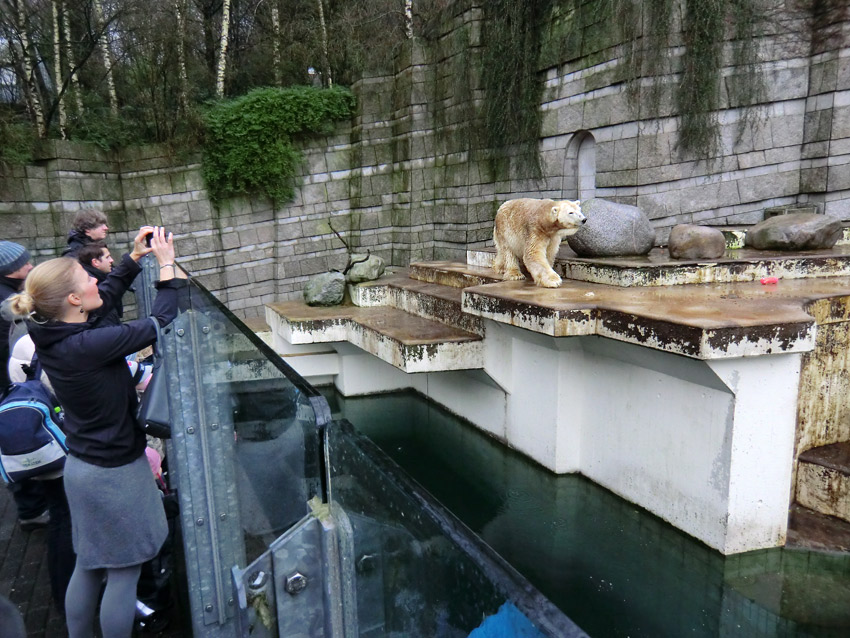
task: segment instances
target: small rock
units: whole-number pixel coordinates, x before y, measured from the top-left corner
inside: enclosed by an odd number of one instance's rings
[[[671,230],[668,242],[668,248],[670,255],[673,259],[714,259],[723,256],[726,247],[725,236],[720,230],[711,227],[688,224],[678,224]]]
[[[376,280],[382,275],[385,269],[385,262],[380,256],[374,255],[357,255],[353,254],[350,259],[354,264],[347,273],[346,280],[350,283],[357,283]]]
[[[345,288],[345,277],[342,273],[336,272],[327,272],[315,276],[308,280],[303,292],[305,301],[310,306],[332,306],[341,304],[343,300]]]
[[[812,250],[832,247],[840,238],[843,232],[840,220],[826,215],[807,213],[794,213],[772,217],[755,225],[747,231],[746,245],[761,250]]]
[[[647,216],[637,207],[613,202],[598,198],[581,202],[581,210],[588,220],[576,233],[567,237],[568,245],[580,256],[621,256],[642,255],[648,253],[655,244],[656,232]]]

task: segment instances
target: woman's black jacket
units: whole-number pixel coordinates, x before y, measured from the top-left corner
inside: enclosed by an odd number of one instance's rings
[[[148,317],[127,322],[117,326],[93,327],[91,323],[70,323],[51,321],[41,324],[31,321],[28,326],[40,361],[52,384],[60,404],[65,412],[66,441],[71,454],[91,464],[106,467],[116,467],[132,462],[143,453],[146,445],[145,436],[134,424],[138,400],[125,356],[152,344],[156,337],[155,326]],[[105,306],[112,307],[122,296],[141,269],[127,254],[98,288]],[[175,279],[157,283],[158,292],[151,313],[163,327],[176,317],[178,290],[186,286],[186,280]]]

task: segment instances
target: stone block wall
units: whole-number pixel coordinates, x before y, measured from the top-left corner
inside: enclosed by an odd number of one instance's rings
[[[39,260],[59,253],[74,213],[82,206],[99,206],[109,215],[113,248],[127,247],[133,230],[143,223],[164,224],[177,232],[180,260],[236,313],[246,317],[262,316],[265,302],[298,298],[308,276],[347,265],[347,246],[356,252],[369,251],[400,267],[420,259],[464,260],[466,248],[492,245],[492,222],[499,205],[507,199],[526,196],[574,199],[579,196],[579,165],[584,148],[593,147],[595,195],[640,206],[655,224],[661,244],[675,223],[738,225],[759,222],[768,207],[809,204],[828,215],[850,222],[850,21],[828,25],[830,34],[810,33],[806,24],[788,22],[759,39],[759,64],[764,83],[756,109],[742,109],[731,88],[743,75],[727,42],[722,73],[719,156],[707,161],[685,156],[678,149],[680,121],[673,106],[682,50],[674,34],[654,99],[645,83],[637,100],[629,97],[626,54],[597,21],[583,24],[578,37],[567,35],[562,26],[576,17],[556,13],[548,29],[539,71],[544,84],[540,152],[542,174],[532,180],[513,155],[497,160],[476,148],[475,132],[485,97],[480,70],[485,24],[480,0],[456,0],[429,40],[412,40],[400,51],[392,74],[357,81],[358,113],[330,137],[302,141],[303,162],[294,201],[275,206],[261,198],[237,198],[213,205],[203,185],[199,157],[178,157],[159,147],[128,149],[115,153],[68,142],[46,142],[32,166],[10,169],[0,181],[0,235],[26,244]]]

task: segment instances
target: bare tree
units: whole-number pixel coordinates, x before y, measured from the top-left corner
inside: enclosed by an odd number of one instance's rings
[[[218,61],[216,69],[216,96],[220,98],[224,98],[224,87],[226,68],[229,29],[230,25],[230,18],[231,0],[223,0],[222,9],[222,17],[221,32]]]
[[[175,9],[177,17],[177,45],[179,76],[179,95],[178,99],[180,108],[185,114],[189,107],[188,100],[188,77],[186,61],[186,11],[187,9],[185,0],[174,0]]]
[[[277,87],[282,86],[281,61],[280,45],[281,31],[279,8],[277,2],[273,0],[271,10],[273,45],[274,82]]]
[[[100,33],[98,42],[105,67],[106,79],[109,98],[110,108],[114,116],[118,116],[118,100],[114,77],[113,68],[114,64],[110,50],[109,43],[108,31],[104,17],[101,0],[92,0],[92,5],[94,12],[96,27]]]
[[[27,106],[27,110],[35,125],[37,133],[40,137],[47,137],[47,128],[42,101],[37,80],[34,69],[28,22],[23,0],[4,0],[3,5],[3,11],[4,17],[3,24],[11,58],[23,90]]]
[[[73,89],[70,94],[72,94],[77,115],[79,116],[83,113],[82,94],[82,89],[80,84],[71,44],[71,34],[69,12],[66,5],[62,14],[63,29],[65,36],[65,58],[69,71],[68,79]],[[58,77],[56,81],[59,85]]]
[[[324,4],[324,0],[318,0],[318,9],[321,32],[321,39],[323,66],[323,73],[328,86],[333,86],[333,84],[329,62],[327,29],[325,17]]]
[[[60,17],[60,0],[52,0],[51,5],[52,12],[53,32],[54,85],[56,88],[56,97],[61,139],[67,139],[67,121],[63,97],[58,86],[61,81],[62,75],[62,57]]]

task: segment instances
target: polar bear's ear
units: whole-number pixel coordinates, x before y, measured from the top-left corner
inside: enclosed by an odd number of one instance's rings
[[[560,204],[556,204],[554,205],[553,205],[550,211],[551,217],[553,220],[557,220],[559,216],[560,210]]]
[[[572,203],[577,207],[581,208],[581,201],[579,200],[574,200]]]

